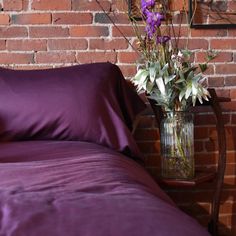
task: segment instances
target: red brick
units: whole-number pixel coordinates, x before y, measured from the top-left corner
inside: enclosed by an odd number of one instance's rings
[[[172,0],[170,3],[170,9],[173,11],[180,11],[185,9],[186,10],[188,9],[188,5],[186,1],[185,2],[178,0]],[[185,3],[187,4],[184,4]]]
[[[76,61],[75,52],[38,52],[37,54],[36,52],[35,59],[36,63],[50,63],[75,63]]]
[[[194,37],[200,37],[198,38],[207,37],[223,37],[227,36],[227,30],[225,29],[191,29],[191,36]]]
[[[194,138],[195,140],[200,139],[208,138],[209,132],[208,128],[204,127],[200,127],[195,125],[194,130]]]
[[[6,40],[0,40],[0,50],[5,50],[6,48]]]
[[[179,24],[184,25],[188,24],[188,19],[186,18],[186,14],[182,12],[177,12],[173,15],[172,16],[172,20],[173,24]]]
[[[90,39],[90,46],[89,48],[93,50],[93,49],[106,50],[110,50],[127,49],[128,47],[128,42],[124,39],[101,39],[95,38],[97,39]]]
[[[214,87],[212,88],[217,87],[223,87],[224,85],[224,77],[208,77],[208,86],[210,87]]]
[[[10,18],[8,14],[0,14],[0,25],[9,25],[10,21]]]
[[[198,49],[202,49],[207,50],[209,46],[209,44],[208,40],[204,39],[192,39],[190,40],[189,40],[187,48],[191,50]],[[182,48],[186,48],[186,39],[181,39],[179,42],[179,47]]]
[[[214,117],[213,113],[211,114],[195,114],[194,123],[197,125],[212,125],[216,124],[216,121]]]
[[[127,14],[125,13],[113,13],[115,12],[107,13],[103,13],[98,12],[100,13],[96,13],[94,19],[95,23],[106,24],[118,24],[116,25],[125,24],[130,24],[130,21]]]
[[[154,118],[151,116],[149,116],[145,115],[147,116],[142,116],[139,121],[138,126],[138,128],[143,128],[141,129],[148,128],[153,128],[154,124]]]
[[[12,53],[6,52],[8,53],[0,53],[0,64],[27,64],[32,63],[34,62],[33,58],[33,54],[29,53]]]
[[[228,1],[229,7],[228,8],[233,11],[236,11],[236,2],[233,0],[229,1],[231,0]]]
[[[0,27],[0,38],[13,38],[24,37],[28,36],[28,32],[26,27]]]
[[[236,163],[228,164],[227,162],[226,167],[225,174],[226,176],[229,175],[231,176],[235,175],[236,171]]]
[[[49,27],[43,26],[45,27],[41,26],[37,27],[36,26],[32,27],[29,27],[29,36],[32,38],[52,38],[63,37],[67,37],[69,36],[69,32],[68,28],[65,28],[57,26],[47,26]]]
[[[197,153],[195,150],[195,154],[194,156],[195,160],[195,164],[199,166],[202,166],[213,165],[217,164],[218,160],[218,153],[214,152],[209,153],[205,152],[201,152]]]
[[[30,6],[29,1],[31,0],[25,0],[23,1],[22,2],[23,6],[22,7],[23,10],[25,11],[29,10],[29,4]]]
[[[3,0],[3,7],[4,11],[21,11],[23,8],[23,0]]]
[[[134,65],[122,65],[122,64],[119,66],[122,72],[125,77],[133,77],[136,73],[136,66]]]
[[[52,22],[55,24],[80,24],[78,25],[87,24],[91,24],[92,22],[92,14],[90,13],[70,13],[66,12],[68,13],[54,13],[52,16]]]
[[[47,49],[47,41],[45,40],[40,40],[34,39],[36,40],[30,39],[24,39],[20,40],[7,40],[7,50],[12,51],[46,51]]]
[[[143,142],[145,141],[140,141],[136,143],[138,144],[138,146],[140,149],[142,153],[147,154],[151,154],[156,153],[154,146],[155,148],[155,142],[153,141],[149,141]]]
[[[225,98],[230,97],[230,90],[225,88],[226,89],[221,88],[217,88],[215,89],[218,97],[227,97]],[[220,104],[224,105],[224,103],[222,103]]]
[[[216,57],[212,60],[211,59],[210,63],[221,62],[232,62],[233,60],[233,53],[231,52],[219,52]],[[205,52],[196,52],[195,55],[195,62],[197,63],[201,63],[206,62],[206,57],[207,53]]]
[[[119,30],[114,26],[112,26],[112,37],[123,37],[124,34],[127,37],[132,37],[136,36],[132,26],[119,26]]]
[[[127,1],[113,0],[112,3],[111,11],[116,11],[118,10],[124,12],[128,12],[128,6]]]
[[[151,141],[155,141],[159,139],[158,131],[154,129],[137,129],[134,136],[136,140]]]
[[[225,78],[225,85],[228,86],[235,86],[236,84],[236,76],[228,76],[226,77]]]
[[[197,152],[201,152],[206,151],[204,149],[204,145],[203,141],[199,141],[195,140],[194,143],[194,150],[197,154]]]
[[[114,52],[80,52],[82,53],[78,53],[77,57],[77,61],[80,63],[84,63],[101,62],[107,62],[116,63],[117,61],[117,54]]]
[[[161,163],[161,159],[160,155],[156,154],[150,154],[148,155],[144,155],[146,156],[145,161],[145,166],[150,169],[148,170],[153,176],[157,176],[157,174],[159,174],[161,170],[160,169]],[[155,169],[153,172],[154,167]]]
[[[51,22],[51,14],[49,13],[32,13],[30,14],[18,14],[12,15],[12,23],[15,24],[23,25],[28,24],[50,24]]]
[[[236,150],[229,152],[227,152],[227,162],[228,164],[232,163],[236,163]]]
[[[70,27],[70,35],[73,37],[93,37],[108,36],[109,34],[109,32],[108,27],[104,26],[74,26]]]
[[[236,100],[236,89],[232,88],[230,91],[230,97],[232,100]]]
[[[222,39],[214,39],[210,40],[210,47],[216,49],[228,49],[226,50],[232,49],[236,49],[236,39],[226,39],[228,38],[224,39],[222,42]]]
[[[220,64],[216,66],[216,73],[219,74],[235,74],[236,72],[236,68],[235,64]]]
[[[236,32],[235,29],[228,29],[228,37],[235,37],[236,36]]]
[[[229,112],[234,111],[236,111],[236,101],[233,101],[229,102],[221,103],[223,113],[225,111],[231,111]]]
[[[72,0],[72,10],[85,11],[101,11],[101,8],[98,3],[94,1],[82,0]],[[111,3],[105,0],[100,0],[99,2],[104,10],[107,12],[110,11],[111,7]]]
[[[50,65],[52,66],[48,65],[39,65],[33,64],[29,64],[27,65],[14,65],[14,69],[25,70],[30,70],[45,69],[51,68],[54,66]]]
[[[86,39],[51,39],[49,40],[48,41],[48,46],[49,50],[83,50],[87,49],[88,45],[88,43]]]
[[[57,1],[53,0],[32,0],[31,7],[34,10],[71,10],[71,0],[61,0]]]
[[[118,59],[119,63],[130,63],[130,64],[134,63],[138,60],[139,56],[136,52],[119,52],[118,55]]]
[[[236,114],[232,114],[231,123],[234,125],[236,125]]]
[[[174,27],[166,26],[164,23],[161,28],[161,34],[163,35],[167,35],[171,36],[173,44],[175,45],[175,41],[178,45],[178,40],[180,39],[182,40],[182,44],[185,46],[188,41],[187,39],[189,36],[190,32],[188,27],[181,25],[183,26],[172,26]]]

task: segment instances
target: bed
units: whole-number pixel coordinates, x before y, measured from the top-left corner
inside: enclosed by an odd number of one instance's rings
[[[192,218],[181,211],[156,183],[147,172],[143,166],[143,158],[130,132],[135,116],[144,109],[145,105],[139,97],[127,83],[118,67],[110,63],[95,63],[54,69],[20,71],[1,68],[0,73],[0,220],[0,236],[9,236],[55,236],[145,236],[150,235],[165,236],[208,236],[208,232]]]

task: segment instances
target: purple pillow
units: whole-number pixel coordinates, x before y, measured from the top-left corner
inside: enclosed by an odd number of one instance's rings
[[[132,156],[139,156],[140,154],[133,138],[130,132],[132,126],[132,122],[137,114],[144,109],[145,105],[136,93],[127,83],[118,67],[110,63],[94,63],[61,68],[40,70],[13,70],[0,68],[0,141],[31,140],[75,140],[92,142],[103,145]]]

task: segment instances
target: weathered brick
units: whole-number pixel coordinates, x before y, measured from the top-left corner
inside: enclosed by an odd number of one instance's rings
[[[91,24],[93,18],[91,13],[70,13],[66,12],[68,13],[55,13],[51,16],[53,16],[52,22],[53,21],[54,24],[80,24],[78,25],[87,24]]]
[[[12,23],[15,24],[23,25],[27,24],[31,25],[32,24],[50,24],[51,22],[51,14],[49,13],[31,13],[29,14],[16,14],[12,15]]]
[[[234,88],[233,87],[230,91],[230,98],[234,100],[236,100],[236,89]]]
[[[193,50],[198,49],[202,49],[207,50],[209,47],[209,43],[207,39],[192,39],[188,41],[186,40],[188,39],[183,39],[179,40],[179,47],[182,48],[186,48],[186,45],[188,49]]]
[[[23,8],[23,0],[3,0],[3,7],[4,11],[21,11]]]
[[[52,39],[48,40],[48,46],[49,50],[86,50],[88,46],[88,43],[86,39]]]
[[[20,27],[8,26],[10,27],[0,27],[0,38],[13,38],[24,37],[28,36],[28,32],[26,27],[22,27],[18,26]]]
[[[73,37],[94,37],[107,36],[109,35],[109,31],[108,27],[104,26],[74,26],[70,27],[70,35]]]
[[[96,2],[97,1],[80,0],[72,0],[72,10],[83,11],[101,11],[101,7],[99,6],[101,5],[103,9],[107,12],[111,9],[111,3],[105,0],[103,0],[99,1],[100,5]]]
[[[208,86],[210,87],[214,87],[212,88],[217,87],[223,87],[224,85],[224,77],[208,77]]]
[[[47,49],[47,42],[46,40],[30,39],[22,39],[20,40],[7,40],[7,50],[12,51],[46,51]]]
[[[29,27],[29,36],[32,38],[51,38],[64,37],[68,37],[69,35],[69,30],[70,29],[57,26],[36,26],[32,27]]]
[[[186,4],[185,6],[186,0],[185,2],[178,0],[172,0],[170,3],[170,9],[173,11],[181,11],[185,9],[188,9],[188,5]]]
[[[139,140],[146,141],[150,141],[159,139],[159,134],[157,130],[153,129],[137,129],[135,133],[134,137],[138,142],[138,140],[141,141]]]
[[[5,50],[6,48],[6,40],[0,40],[0,50]]]
[[[29,10],[30,3],[29,5],[30,0],[25,0],[23,1],[22,2],[22,6],[23,4],[22,9],[25,11]]]
[[[52,0],[32,0],[31,7],[34,10],[71,10],[71,0],[62,0],[58,1]]]
[[[216,49],[236,49],[236,39],[224,39],[224,41],[223,41],[224,43],[222,43],[222,39],[212,39],[210,42],[210,47]]]
[[[236,68],[235,64],[220,64],[218,65],[217,65],[216,69],[216,73],[219,74],[235,74],[236,72]]]
[[[234,112],[236,111],[236,101],[233,101],[229,102],[221,103],[222,105],[222,109],[223,111]]]
[[[216,57],[212,60],[211,59],[210,63],[221,62],[232,62],[233,60],[233,53],[231,52],[219,52]],[[206,59],[207,53],[205,52],[196,52],[195,55],[195,62],[198,63],[202,63],[207,61],[207,57]]]
[[[0,64],[27,64],[32,63],[34,62],[34,58],[32,53],[12,53],[8,52],[6,53],[0,53]]]
[[[112,26],[112,37],[124,37],[122,36],[131,37],[135,37],[136,35],[132,26],[122,26],[124,25],[120,26],[117,28],[114,26]],[[144,28],[142,28],[143,33],[144,32]]]
[[[226,37],[227,35],[227,30],[225,29],[191,29],[191,36],[194,37],[202,38],[203,37]]]
[[[108,24],[114,24],[112,23],[119,24],[129,24],[129,20],[127,16],[127,14],[121,13],[120,14],[116,13],[117,14],[111,13],[107,15],[106,13],[96,13],[94,19],[95,23]]]
[[[76,61],[75,52],[38,52],[37,54],[36,52],[35,59],[36,63],[50,63],[75,63]]]
[[[236,84],[236,76],[228,76],[226,77],[225,78],[225,85],[228,86],[235,86]]]
[[[101,62],[107,62],[116,63],[117,61],[117,54],[114,52],[80,52],[82,53],[78,53],[77,57],[77,61],[80,63],[84,63]]]
[[[9,25],[10,21],[10,16],[7,14],[0,14],[0,25]]]
[[[101,39],[95,38],[97,39],[90,39],[90,46],[89,48],[93,50],[93,49],[106,50],[111,50],[126,49],[128,48],[128,44],[126,40],[124,39]]]
[[[139,59],[139,55],[135,52],[119,52],[118,55],[118,62],[121,63],[130,63],[128,64],[137,63],[135,62]]]
[[[120,64],[120,66],[119,66],[124,76],[127,77],[131,78],[132,77],[136,74],[137,70],[136,72],[136,66],[134,65],[124,65]]]

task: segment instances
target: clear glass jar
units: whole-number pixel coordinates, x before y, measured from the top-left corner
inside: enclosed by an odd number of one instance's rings
[[[194,177],[194,133],[193,114],[188,112],[167,112],[161,122],[160,128],[161,134],[161,153],[162,173],[162,177],[166,178],[181,179],[190,179]]]

